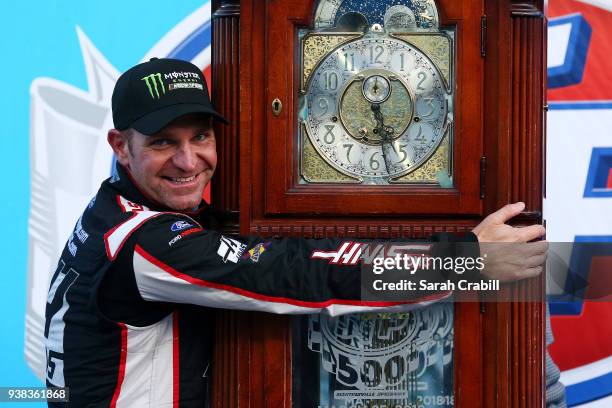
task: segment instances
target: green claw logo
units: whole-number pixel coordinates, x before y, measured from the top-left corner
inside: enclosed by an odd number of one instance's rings
[[[163,94],[165,94],[164,82],[163,81],[160,73],[155,73],[142,78],[145,82],[148,88],[150,94],[152,98],[156,99],[160,99],[160,94],[158,88],[158,81],[160,87]]]

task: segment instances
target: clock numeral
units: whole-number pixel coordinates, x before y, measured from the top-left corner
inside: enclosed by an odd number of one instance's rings
[[[404,149],[408,146],[405,144],[401,145],[399,145],[399,149],[398,150],[396,150],[395,145],[392,145],[394,152],[399,156],[401,152],[402,156],[398,161],[398,162],[402,162],[406,159],[408,154],[406,150]]]
[[[433,103],[434,99],[435,98],[429,97],[425,98],[424,97],[425,102],[429,108],[430,110],[426,113],[421,115],[421,117],[428,117],[432,115],[435,110]]]
[[[380,45],[375,46],[377,47],[372,46],[369,48],[370,52],[370,62],[371,64],[378,63],[382,63],[382,61],[380,61],[380,57],[381,57],[384,51],[384,47]],[[375,56],[375,52],[377,53]]]
[[[419,126],[418,134],[414,137],[414,140],[419,142],[422,145],[426,143],[426,141],[425,136],[424,136],[422,131],[422,127]]]
[[[348,54],[349,53],[344,53],[344,70],[347,71],[353,71],[355,68],[355,57],[354,53]]]
[[[335,136],[333,132],[335,125],[325,125],[326,132],[324,136],[323,137],[324,142],[328,144],[333,144],[335,141]]]
[[[402,53],[400,55],[400,71],[405,71],[405,55],[406,54]]]
[[[423,88],[422,85],[427,79],[427,75],[426,73],[421,71],[417,75],[420,80],[418,84],[417,85],[417,90],[422,91],[426,90],[426,88]]]
[[[351,149],[352,149],[354,145],[352,144],[343,144],[343,147],[347,149],[346,156],[348,164],[349,163],[351,163],[350,156]]]
[[[380,163],[379,161],[375,159],[375,156],[379,154],[379,152],[375,152],[371,157],[369,163],[372,170],[377,171],[380,167]]]
[[[321,110],[321,111],[318,116],[320,117],[328,113],[329,107],[329,103],[325,98],[321,97],[319,100],[318,105]]]
[[[337,89],[338,85],[338,75],[334,72],[324,73],[325,90],[330,90],[334,91]]]

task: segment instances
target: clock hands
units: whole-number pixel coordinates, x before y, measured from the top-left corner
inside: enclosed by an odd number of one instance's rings
[[[374,117],[376,121],[376,126],[373,131],[374,134],[380,134],[381,140],[381,146],[382,154],[386,169],[388,174],[390,172],[390,167],[386,153],[386,149],[387,145],[391,143],[391,136],[394,132],[393,127],[384,124],[384,119],[380,108],[380,104],[372,103],[371,108],[374,113]]]

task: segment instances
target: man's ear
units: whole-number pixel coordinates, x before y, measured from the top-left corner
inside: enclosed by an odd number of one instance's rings
[[[113,151],[119,163],[124,166],[128,166],[128,160],[129,148],[128,143],[127,136],[125,132],[121,132],[116,129],[110,129],[107,136],[107,140]]]

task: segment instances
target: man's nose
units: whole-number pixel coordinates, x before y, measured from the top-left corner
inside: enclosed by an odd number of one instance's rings
[[[195,152],[189,144],[181,144],[173,156],[173,164],[180,169],[186,172],[192,171],[196,168],[196,164],[197,160]]]

